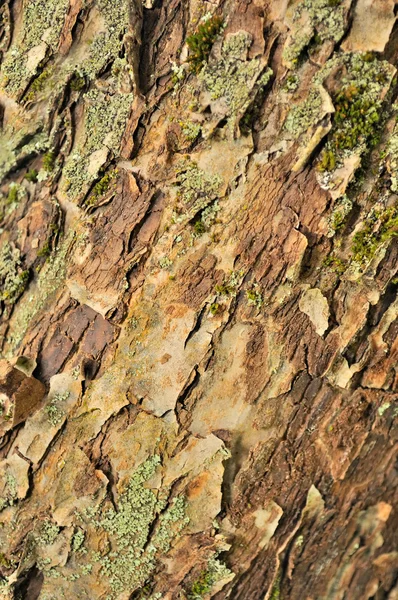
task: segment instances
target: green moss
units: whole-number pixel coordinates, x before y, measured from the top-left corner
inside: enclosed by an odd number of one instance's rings
[[[237,289],[241,282],[244,273],[241,271],[231,271],[229,278],[225,280],[222,284],[215,285],[215,290],[217,294],[222,295],[234,297],[237,295]]]
[[[186,41],[190,52],[188,58],[191,70],[197,74],[207,62],[213,45],[215,40],[222,28],[222,19],[216,15],[211,17],[204,22],[200,23],[195,33],[187,37]]]
[[[271,592],[270,599],[271,600],[281,600],[280,587],[281,579],[280,575],[278,575],[275,581]]]
[[[322,172],[333,171],[347,155],[354,153],[361,154],[370,147],[374,146],[378,141],[377,129],[381,118],[382,106],[382,90],[389,84],[392,75],[389,63],[368,58],[367,54],[357,54],[345,56],[342,63],[346,71],[346,76],[342,78],[342,84],[340,89],[333,97],[335,112],[332,116],[332,128],[325,148],[321,155],[318,169]]]
[[[50,150],[44,154],[43,159],[43,169],[47,172],[51,172],[54,170],[55,164],[56,155],[54,151],[55,150]]]
[[[38,172],[34,169],[30,169],[25,175],[25,179],[30,182],[36,183],[37,182],[37,178]]]
[[[34,80],[30,86],[29,90],[25,96],[24,95],[24,100],[30,102],[35,100],[38,93],[44,89],[47,82],[51,77],[54,71],[52,67],[43,70]]]
[[[217,315],[220,309],[220,304],[216,302],[215,302],[210,305],[210,311],[212,315]]]
[[[246,291],[246,296],[248,303],[249,304],[254,306],[258,309],[260,310],[264,304],[264,300],[262,295],[259,289],[258,284],[255,284],[252,289]]]
[[[188,600],[201,600],[212,591],[213,586],[220,581],[230,579],[234,576],[233,572],[224,565],[215,555],[211,557],[208,561],[206,570],[202,571],[198,579],[193,583],[191,588],[187,595]]]
[[[1,284],[0,291],[0,300],[10,305],[14,304],[26,287],[29,277],[29,273],[27,270],[23,270],[21,258],[19,249],[10,245],[7,241],[0,250],[0,280]]]
[[[371,211],[366,220],[361,230],[354,235],[352,246],[353,260],[361,265],[363,265],[372,259],[381,245],[389,241],[398,235],[398,207],[396,206],[383,210],[376,208]]]
[[[339,258],[335,255],[331,254],[324,259],[322,265],[324,267],[329,268],[338,275],[342,275],[345,271],[347,267],[346,263]]]
[[[329,219],[329,229],[328,236],[332,238],[333,234],[343,227],[347,215],[351,212],[353,204],[346,194],[337,199],[337,201],[334,209]]]
[[[104,195],[109,189],[112,182],[114,181],[118,174],[118,170],[114,168],[114,170],[107,173],[101,178],[99,182],[97,182],[93,188],[92,192],[89,199],[86,203],[89,204],[93,204]]]
[[[76,72],[71,79],[69,84],[72,91],[80,91],[84,88],[86,83],[85,80],[84,76]]]

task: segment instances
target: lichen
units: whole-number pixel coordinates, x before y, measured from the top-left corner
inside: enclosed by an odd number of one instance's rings
[[[19,249],[7,242],[5,242],[0,250],[0,280],[1,284],[0,291],[0,301],[7,303],[5,304],[13,305],[25,289],[29,278],[29,271],[22,269],[22,264],[21,255]]]
[[[3,79],[2,84],[8,93],[13,95],[19,92],[27,78],[31,77],[35,73],[28,69],[27,55],[28,51],[45,41],[46,45],[55,52],[69,5],[69,0],[29,0],[24,7],[22,31],[23,35],[10,49],[6,56],[2,66]]]
[[[115,94],[109,97],[98,90],[90,90],[84,97],[86,105],[86,109],[84,121],[84,139],[70,156],[64,168],[65,186],[69,197],[73,199],[78,197],[97,177],[102,164],[99,164],[97,168],[90,170],[90,156],[95,152],[104,148],[117,155],[125,126],[131,108],[132,94]]]
[[[193,583],[191,588],[187,595],[188,600],[201,600],[212,591],[213,586],[220,581],[231,579],[235,574],[224,564],[217,558],[217,553],[208,559],[207,567],[200,575],[200,577]]]
[[[260,59],[246,60],[248,50],[252,42],[252,37],[247,31],[230,34],[223,43],[221,51],[221,59],[212,62],[204,67],[198,76],[211,96],[212,100],[223,99],[228,108],[229,115],[233,118],[239,112],[243,114],[249,103],[251,91],[262,70]],[[260,79],[259,85],[265,85],[273,73],[268,67]]]
[[[347,195],[343,194],[337,201],[334,209],[328,220],[329,229],[328,233],[328,237],[332,237],[337,231],[343,227],[347,215],[351,212],[353,204],[351,199]]]
[[[182,162],[177,166],[176,178],[178,187],[177,196],[178,204],[176,212],[173,218],[173,222],[181,222],[191,220],[197,213],[210,205],[216,198],[222,182],[220,175],[211,175],[207,174],[199,168],[195,162],[187,160]]]
[[[51,399],[46,407],[47,416],[49,423],[55,427],[61,423],[65,414],[62,408],[62,403],[68,399],[70,395],[69,391],[62,394],[60,393],[55,394]]]
[[[341,85],[338,91],[333,97],[335,112],[332,118],[332,129],[328,137],[327,143],[320,157],[318,168],[321,172],[333,171],[342,161],[346,157],[354,153],[360,155],[364,153],[374,142],[375,130],[380,120],[383,100],[383,90],[389,85],[392,75],[392,66],[386,61],[378,61],[373,55],[363,54],[353,54],[342,57],[341,62],[346,72],[341,81]]]
[[[262,295],[258,285],[259,284],[255,283],[252,288],[246,291],[246,297],[249,305],[253,305],[254,306],[259,310],[261,309],[264,303],[263,295]]]
[[[105,22],[105,30],[98,33],[94,38],[89,48],[89,60],[85,61],[82,68],[90,79],[94,79],[104,66],[118,57],[123,44],[123,38],[128,28],[129,22],[129,15],[127,1],[123,0],[116,5],[112,0],[98,0],[97,5]]]
[[[345,27],[344,10],[340,0],[302,0],[297,7],[293,16],[293,23],[297,23],[288,45],[285,47],[283,55],[285,61],[291,68],[295,68],[299,62],[299,58],[302,53],[309,45],[312,39],[315,38],[321,43],[326,40],[340,41],[344,34]],[[305,21],[305,30],[300,26]]]
[[[306,99],[300,103],[292,107],[288,114],[284,124],[285,130],[291,134],[295,138],[297,138],[305,132],[319,119],[319,115],[322,104],[322,99],[320,91],[318,87],[314,86],[310,91]]]
[[[75,235],[71,230],[59,247],[54,250],[39,273],[35,293],[22,298],[18,307],[18,311],[10,329],[10,333],[7,338],[8,350],[7,356],[12,356],[15,349],[21,341],[30,323],[45,305],[48,299],[58,288],[64,279],[66,272],[66,257]]]
[[[169,490],[167,488],[158,493],[146,486],[160,464],[160,456],[156,455],[148,459],[136,469],[126,487],[120,496],[116,508],[110,507],[105,510],[88,508],[83,513],[82,520],[86,521],[88,529],[94,527],[97,531],[106,533],[110,542],[109,552],[102,554],[88,550],[88,559],[95,564],[99,564],[101,576],[109,586],[108,598],[113,599],[126,592],[131,593],[147,581],[155,567],[157,555],[161,553],[167,553],[174,539],[178,536],[189,520],[185,515],[185,499],[179,495],[168,501]],[[83,575],[92,571],[88,569]]]

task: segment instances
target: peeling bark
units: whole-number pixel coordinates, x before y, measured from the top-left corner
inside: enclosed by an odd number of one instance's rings
[[[398,597],[397,498],[397,256],[398,207],[397,42],[394,2],[373,0],[219,0],[215,1],[105,0],[6,0],[0,8],[0,371],[0,599],[198,600],[207,598],[245,600],[393,600]]]

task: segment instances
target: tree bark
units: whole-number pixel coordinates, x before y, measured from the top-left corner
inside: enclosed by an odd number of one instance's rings
[[[0,598],[31,600],[89,599],[398,600],[397,495],[397,248],[398,217],[397,34],[393,0],[22,0],[5,0],[0,8],[0,330],[2,336],[0,374]]]

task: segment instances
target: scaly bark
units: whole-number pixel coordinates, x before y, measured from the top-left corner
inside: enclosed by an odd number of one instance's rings
[[[1,436],[0,501],[0,598],[32,600],[119,599],[354,600],[398,598],[397,499],[397,332],[398,130],[396,112],[398,46],[393,0],[168,0],[6,0],[0,8],[0,219]]]

